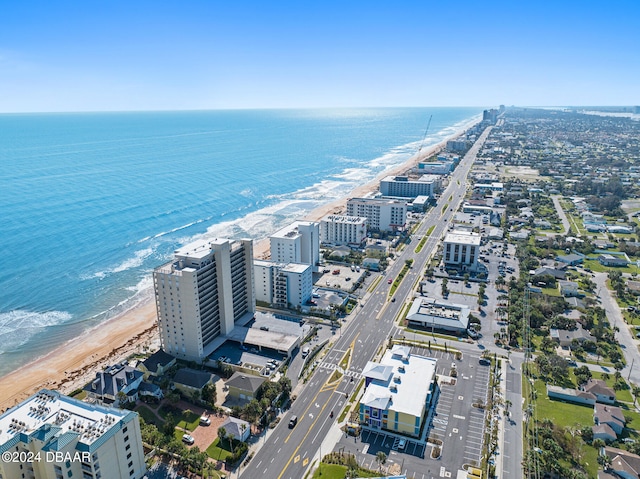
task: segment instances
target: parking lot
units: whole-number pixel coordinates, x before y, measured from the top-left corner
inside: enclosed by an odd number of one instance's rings
[[[413,347],[412,354],[438,358],[437,374],[440,379],[431,422],[423,435],[425,440],[400,436],[387,431],[377,430],[363,430],[359,438],[343,436],[336,446],[334,450],[353,453],[361,465],[376,468],[375,460],[377,452],[382,451],[388,456],[387,465],[400,464],[403,472],[418,479],[437,477],[455,477],[456,472],[464,464],[480,464],[484,431],[485,411],[479,406],[484,405],[487,395],[490,371],[489,362],[481,361],[479,354],[465,354],[461,360],[456,360],[454,354],[439,350]],[[440,459],[431,459],[431,451],[438,441],[442,441]],[[458,376],[452,382],[450,375],[453,363]],[[400,447],[399,438],[405,439],[404,447]]]

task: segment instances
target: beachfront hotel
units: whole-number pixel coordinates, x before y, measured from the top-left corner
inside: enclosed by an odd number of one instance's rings
[[[377,229],[381,231],[394,231],[404,229],[406,224],[407,212],[407,205],[406,201],[397,200],[385,198],[352,198],[347,201],[347,215],[352,216],[367,217],[368,227]]]
[[[87,403],[63,395],[58,392],[44,389],[0,415],[0,479],[64,479],[71,478],[94,479],[141,479],[146,471],[138,414],[134,412]]]
[[[158,321],[162,350],[179,358],[191,360],[202,360],[217,348],[216,338],[228,335],[237,324],[246,324],[255,314],[255,302],[253,272],[253,240],[216,239],[212,241],[198,241],[187,245],[175,251],[173,260],[155,269],[153,274]]]
[[[295,222],[281,229],[270,236],[270,246],[271,260],[276,262],[306,264],[316,267],[320,260],[320,226],[318,222],[306,221],[295,221]]]
[[[419,436],[435,391],[436,359],[411,354],[408,346],[395,345],[392,349],[387,351],[379,363],[368,361],[362,373],[365,379],[365,390],[359,404],[359,423],[373,430],[385,429],[415,437]]]
[[[322,243],[334,245],[361,245],[367,236],[367,218],[363,217],[355,216],[329,215],[322,219],[320,223],[320,238]]]
[[[313,287],[312,268],[310,264],[283,263],[261,260],[254,260],[255,293],[257,301],[261,301],[281,308],[295,308],[304,306],[311,300]]]
[[[441,189],[441,177],[436,175],[423,175],[417,180],[411,180],[406,176],[388,176],[380,181],[380,191],[383,196],[392,197],[399,197],[414,198],[418,196],[427,196],[432,197]]]

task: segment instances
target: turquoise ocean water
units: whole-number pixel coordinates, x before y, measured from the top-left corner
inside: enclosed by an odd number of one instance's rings
[[[402,163],[418,151],[430,116],[432,120],[425,146],[439,142],[482,112],[479,108],[288,110],[43,114],[0,114],[0,238],[3,249],[0,271],[0,376],[39,356],[90,327],[128,309],[152,293],[150,270],[167,260],[176,247],[198,237],[263,237],[320,205],[341,197],[386,169]]]

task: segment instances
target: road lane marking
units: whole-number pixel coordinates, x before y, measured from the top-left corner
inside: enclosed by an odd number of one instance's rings
[[[294,455],[298,454],[299,450],[311,431],[327,404],[325,403],[321,410],[316,418],[310,426],[302,439],[287,462],[279,475],[278,475],[277,479],[281,479],[285,473],[286,470],[294,459]],[[306,413],[309,407],[311,407],[311,403],[315,402],[319,394],[324,391],[322,389],[317,392],[315,397],[312,400],[307,409],[303,414],[307,414]],[[341,381],[339,381],[331,388],[335,391],[339,385]],[[291,436],[292,432],[288,436],[284,443],[286,443]]]

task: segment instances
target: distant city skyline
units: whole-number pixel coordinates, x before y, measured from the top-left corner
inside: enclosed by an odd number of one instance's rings
[[[547,2],[417,2],[324,2],[313,4],[287,1],[271,2],[217,2],[198,0],[183,3],[140,1],[82,2],[6,1],[0,19],[0,112],[28,112],[287,108],[469,106],[493,107],[500,104],[525,106],[638,105],[640,101],[638,52],[640,43],[634,20],[639,17],[640,5],[629,0],[606,2],[583,1]]]

